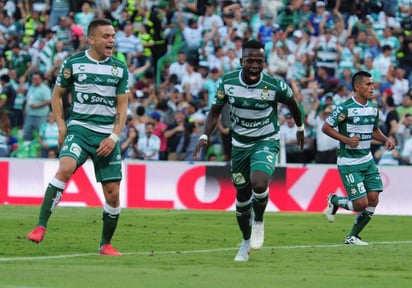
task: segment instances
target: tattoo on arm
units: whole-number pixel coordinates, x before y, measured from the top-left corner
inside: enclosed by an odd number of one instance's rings
[[[114,125],[117,126],[115,125],[119,125],[120,115],[120,113],[116,113],[115,116],[115,121]]]

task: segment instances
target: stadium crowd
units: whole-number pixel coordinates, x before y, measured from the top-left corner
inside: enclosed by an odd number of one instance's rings
[[[283,78],[291,85],[305,118],[305,146],[303,152],[298,148],[295,137],[297,128],[291,115],[285,107],[279,107],[282,141],[287,163],[336,163],[337,142],[321,132],[321,128],[328,114],[352,94],[351,76],[361,69],[372,73],[375,86],[375,100],[379,104],[382,131],[397,142],[397,148],[388,152],[374,144],[372,150],[377,163],[383,165],[412,165],[412,0],[358,0],[354,1],[328,0],[240,0],[236,1],[202,0],[96,0],[80,1],[58,0],[0,0],[0,157],[24,157],[28,147],[35,146],[36,157],[57,158],[57,127],[53,113],[50,108],[51,93],[59,68],[66,57],[87,48],[87,26],[93,18],[110,18],[116,29],[116,46],[113,55],[128,64],[130,75],[129,84],[131,89],[127,122],[120,140],[124,159],[167,160],[190,160],[202,130],[205,119],[213,100],[219,78],[225,73],[239,68],[242,42],[255,38],[265,44],[267,63],[265,71],[274,76]],[[207,161],[230,161],[230,119],[227,108],[221,118],[212,143],[200,159]],[[64,100],[65,115],[69,118],[71,98],[77,96],[69,94]]]

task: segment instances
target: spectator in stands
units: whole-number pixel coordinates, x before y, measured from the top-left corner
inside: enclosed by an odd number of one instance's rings
[[[268,56],[267,54],[268,59],[267,64],[267,71],[270,75],[279,77],[286,80],[286,76],[291,63],[289,61],[290,57],[288,57],[287,50],[283,42],[277,42],[275,46],[275,49],[271,51],[271,52]]]
[[[295,60],[288,70],[287,80],[289,81],[292,79],[297,82],[297,85],[302,88],[306,88],[309,82],[313,81],[315,78],[315,70],[310,59],[309,54],[305,53],[304,53],[300,55],[300,57]]]
[[[372,76],[372,78],[374,81],[374,85],[376,90],[381,90],[381,86],[383,77],[382,76],[381,71],[374,67],[374,60],[371,56],[367,56],[364,60],[363,67],[362,65],[362,70],[369,72]],[[346,74],[345,78],[347,79],[348,76]]]
[[[40,143],[42,147],[40,152],[40,156],[43,158],[49,158],[49,156],[50,150],[54,150],[55,154],[58,154],[58,128],[55,115],[51,110],[48,114],[47,121],[45,122],[40,126],[38,138]]]
[[[335,30],[334,26],[327,26],[323,29],[325,30],[325,34],[320,34],[318,40],[313,49],[315,53],[316,67],[320,67],[324,68],[329,76],[335,77],[337,71],[339,60],[341,58],[342,48],[339,44],[335,35]]]
[[[23,130],[23,140],[26,142],[33,140],[33,133],[38,133],[41,125],[47,121],[47,116],[50,110],[51,98],[51,91],[50,87],[45,84],[43,80],[43,76],[39,72],[34,72],[32,76],[32,83],[28,88],[26,97],[27,101],[25,111],[25,116]]]
[[[58,24],[60,18],[66,16],[68,16],[69,12],[71,9],[71,5],[72,1],[66,0],[51,0],[50,5],[49,27],[53,27]]]
[[[411,138],[412,132],[412,115],[410,114],[406,114],[403,118],[399,120],[399,127],[396,134],[397,141],[399,146],[402,152],[406,142]]]
[[[402,101],[403,95],[407,94],[410,88],[409,81],[409,80],[405,78],[405,70],[399,67],[396,67],[394,73],[394,77],[390,79],[390,88],[393,93],[393,95],[394,105],[397,106],[401,105]]]
[[[123,159],[137,159],[139,155],[138,152],[138,148],[137,143],[139,136],[138,132],[135,126],[131,125],[127,131],[126,138],[120,143],[121,151]]]
[[[178,83],[182,83],[181,82],[184,76],[188,73],[186,68],[187,64],[187,58],[185,50],[182,49],[178,51],[177,60],[170,64],[169,69],[169,75],[176,74]]]
[[[186,116],[183,108],[175,111],[174,116],[174,121],[169,124],[166,131],[165,131],[164,135],[167,140],[167,160],[173,160],[171,161],[179,160],[183,160],[177,157],[176,150],[181,138],[182,138],[185,130],[186,120]]]
[[[159,160],[159,151],[161,143],[159,137],[153,134],[154,126],[153,122],[147,122],[145,128],[145,134],[141,135],[139,135],[138,143],[139,159],[144,160]]]
[[[17,74],[17,78],[18,78],[20,82],[20,79],[26,80],[29,74],[30,74],[31,62],[31,58],[29,54],[25,51],[21,49],[20,45],[16,42],[12,47],[11,63],[12,67],[16,69]]]
[[[17,149],[18,147],[18,142],[16,138],[12,135],[11,136],[11,131],[10,122],[8,117],[5,111],[0,110],[0,157],[9,157],[11,153]]]
[[[384,148],[386,147],[382,146],[374,153],[375,162],[376,161],[378,165],[392,166],[396,166],[400,164],[401,157],[400,153],[400,149],[398,145],[396,136],[392,134],[391,133],[388,137],[395,145],[394,149],[390,151]]]
[[[186,42],[187,48],[183,50],[188,52],[186,53],[189,55],[189,59],[198,59],[198,52],[199,44],[202,38],[202,33],[201,29],[198,25],[198,23],[195,18],[190,18],[186,24],[182,18],[182,11],[181,6],[178,11],[178,15],[177,19],[180,30],[181,28],[183,38]]]
[[[85,35],[87,35],[87,30],[88,26],[90,23],[96,16],[89,2],[88,1],[84,1],[81,6],[81,11],[75,13],[74,15],[74,19],[77,24],[81,27],[84,32]]]
[[[125,55],[127,59],[127,63],[134,63],[137,68],[140,64],[138,60],[143,54],[143,50],[144,48],[140,40],[137,36],[133,34],[133,26],[129,21],[125,26],[121,32],[116,32],[116,49]]]
[[[10,78],[8,74],[4,74],[0,76],[0,85],[2,89],[0,93],[0,111],[5,111],[5,112],[8,116],[11,123],[14,122],[14,105],[16,97],[16,91],[13,86],[10,82]]]
[[[399,67],[404,69],[405,71],[405,78],[407,78],[411,84],[412,82],[412,39],[411,37],[407,37],[403,42],[400,50],[398,55],[399,57]]]
[[[309,125],[315,129],[316,140],[316,144],[315,163],[331,164],[335,164],[337,159],[337,153],[339,145],[339,141],[335,140],[322,132],[322,127],[325,122],[325,120],[330,114],[333,110],[332,105],[328,104],[320,108],[320,102],[317,97],[316,92],[313,95],[313,105],[312,110],[308,113],[307,122]]]
[[[394,101],[389,89],[389,91],[384,91],[382,99],[384,103],[385,114],[385,118],[384,122],[381,127],[382,132],[387,136],[391,135],[395,135],[398,131],[399,127],[399,116],[396,110],[395,103],[394,105]]]
[[[411,114],[412,116],[412,89],[410,90],[409,90],[407,94],[404,95],[402,100],[402,104],[396,107],[396,110],[400,119],[401,119],[407,114]]]
[[[10,82],[16,91],[16,97],[14,103],[13,110],[13,114],[11,120],[11,128],[13,129],[17,128],[18,130],[22,130],[24,118],[23,111],[25,104],[26,98],[25,93],[26,95],[25,83],[21,81],[19,84],[16,80],[17,79],[17,75],[16,71],[13,67],[9,72],[10,78]]]
[[[176,154],[178,159],[186,161],[193,161],[192,156],[195,150],[199,138],[202,133],[201,129],[199,129],[199,125],[194,122],[190,122],[185,125],[185,128],[184,133],[182,137],[180,137],[180,140],[176,149]]]
[[[392,48],[388,45],[384,45],[381,49],[382,49],[382,53],[376,58],[373,61],[373,67],[377,69],[381,75],[381,78],[379,82],[383,84],[387,84],[388,80],[388,76],[393,75],[394,65],[393,67],[391,56],[392,52]]]
[[[313,30],[310,31],[312,32],[311,36],[317,37],[324,33],[325,31],[325,27],[329,26],[334,23],[330,13],[326,10],[326,5],[324,1],[317,1],[315,5],[316,6],[315,11],[315,13],[311,15],[310,19],[309,17],[310,26]]]
[[[201,98],[201,92],[203,88],[204,82],[204,81],[201,74],[195,70],[195,63],[189,62],[191,63],[187,63],[186,68],[187,74],[183,76],[181,83],[182,86],[184,90],[185,99],[190,102],[191,101],[195,102],[195,103],[203,106],[204,104],[204,99]]]
[[[284,115],[285,121],[280,127],[280,135],[284,140],[286,152],[286,163],[304,163],[304,156],[303,152],[300,148],[298,142],[296,138],[297,127],[294,120],[293,116],[289,111]]]
[[[159,154],[158,160],[167,160],[167,140],[164,134],[168,127],[167,126],[162,120],[162,114],[157,111],[153,111],[149,116],[150,116],[150,122],[152,122],[154,126],[153,131],[152,131],[154,136],[155,135],[160,139],[160,143]]]
[[[219,80],[221,73],[217,68],[212,68],[210,71],[209,76],[205,82],[204,85],[204,92],[206,95],[202,98],[206,100],[205,105],[209,110],[211,106],[212,106],[214,98],[216,94],[217,89]]]
[[[258,32],[258,40],[265,44],[271,41],[272,34],[275,28],[274,29],[273,22],[273,15],[271,12],[267,12],[265,15],[265,23],[259,27]]]

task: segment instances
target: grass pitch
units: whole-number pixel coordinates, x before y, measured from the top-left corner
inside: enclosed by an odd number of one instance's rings
[[[329,288],[350,287],[409,287],[412,282],[412,217],[390,216],[375,216],[362,234],[364,240],[370,242],[369,246],[344,246],[343,241],[354,220],[354,215],[338,215],[335,223],[328,223],[322,214],[267,213],[265,219],[265,244],[261,250],[252,252],[249,262],[239,263],[233,261],[241,238],[233,212],[149,210],[123,209],[117,231],[112,242],[124,255],[120,257],[106,257],[97,254],[101,225],[101,208],[77,208],[59,207],[51,218],[45,239],[39,245],[28,241],[25,235],[34,227],[40,207],[0,206],[0,287],[140,287],[144,288],[181,287],[199,288],[210,287],[262,288],[267,287],[325,287]]]

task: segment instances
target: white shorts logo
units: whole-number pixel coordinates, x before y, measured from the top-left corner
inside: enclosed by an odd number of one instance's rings
[[[72,144],[71,144],[70,148],[70,152],[74,154],[78,157],[80,157],[81,151],[82,150],[80,146],[78,144],[74,143]]]
[[[246,181],[242,174],[240,173],[234,173],[236,174],[232,174],[232,176],[234,183],[240,185],[238,184],[242,184],[246,183]]]

